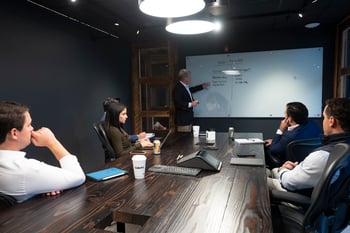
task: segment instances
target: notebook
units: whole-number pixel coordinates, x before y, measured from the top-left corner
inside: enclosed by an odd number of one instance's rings
[[[86,177],[93,180],[97,181],[101,181],[106,180],[117,177],[127,174],[127,171],[124,170],[119,168],[113,167],[109,168],[108,168],[100,170],[94,172],[86,173]]]

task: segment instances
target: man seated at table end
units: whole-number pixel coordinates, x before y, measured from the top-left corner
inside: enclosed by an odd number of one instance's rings
[[[85,182],[85,175],[78,161],[77,157],[69,153],[65,147],[58,141],[52,131],[47,128],[41,128],[35,131],[32,126],[32,121],[28,107],[20,103],[4,101],[0,103],[0,192],[14,197],[18,202],[22,202],[39,194],[54,195],[58,195],[63,190],[79,186]],[[61,167],[56,167],[34,159],[25,158],[26,152],[20,151],[32,143],[39,147],[47,147],[59,162]]]

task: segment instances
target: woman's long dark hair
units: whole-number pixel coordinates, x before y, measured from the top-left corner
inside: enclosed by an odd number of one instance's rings
[[[124,128],[122,123],[119,122],[119,117],[120,113],[127,107],[125,105],[119,102],[114,102],[116,103],[110,103],[108,107],[106,112],[105,123],[105,127],[108,128],[111,126],[117,127],[118,128],[123,132],[125,132]]]

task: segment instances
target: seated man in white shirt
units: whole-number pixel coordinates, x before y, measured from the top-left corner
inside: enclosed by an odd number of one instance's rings
[[[324,170],[330,153],[335,144],[342,142],[345,143],[350,143],[350,99],[345,98],[327,99],[323,114],[323,125],[324,135],[322,139],[323,145],[311,153],[299,164],[293,161],[286,161],[280,168],[274,168],[272,174],[273,178],[268,178],[268,184],[270,189],[274,189],[292,191],[301,191],[306,194],[310,194],[312,190],[318,182]]]
[[[22,202],[38,194],[55,195],[59,194],[62,190],[72,188],[80,185],[85,182],[85,175],[76,157],[68,152],[65,148],[56,138],[50,129],[44,128],[34,131],[31,124],[32,122],[28,107],[22,104],[13,102],[0,102],[0,192],[14,197],[18,202]],[[26,152],[20,151],[32,143],[36,146],[41,147],[47,147],[53,154],[59,162],[61,167],[52,166],[34,159],[25,158]]]

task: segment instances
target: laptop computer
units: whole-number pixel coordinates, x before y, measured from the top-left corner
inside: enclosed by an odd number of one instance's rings
[[[172,132],[172,130],[170,129],[165,136],[157,136],[157,135],[153,138],[156,139],[157,139],[161,141],[160,148],[161,150],[162,148],[165,144],[169,136]],[[143,147],[142,150],[153,150],[153,147]]]
[[[166,142],[169,136],[172,132],[172,130],[170,129],[164,138],[161,139],[160,149],[161,148],[162,148]]]

